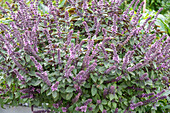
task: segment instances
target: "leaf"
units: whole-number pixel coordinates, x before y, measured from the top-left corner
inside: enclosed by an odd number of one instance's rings
[[[33,81],[32,84],[34,86],[38,86],[41,82],[41,80],[35,80],[37,81]]]
[[[107,48],[104,49],[109,52],[113,52],[113,49]]]
[[[67,93],[75,91],[76,89],[71,87],[67,87],[66,91]]]
[[[92,75],[94,74],[90,74],[93,81],[96,83],[97,79],[97,77],[95,76]]]
[[[50,88],[45,84],[44,85],[41,89],[41,93],[42,93]]]
[[[109,94],[110,101],[114,99],[114,98],[113,94]]]
[[[163,109],[169,109],[170,107],[170,105],[167,105],[162,108]]]
[[[27,53],[26,56],[27,57],[25,57],[27,62],[31,61],[30,60],[30,57]]]
[[[73,93],[70,93],[66,94],[66,100],[70,100],[73,95]]]
[[[96,89],[93,84],[91,91],[92,96],[96,95],[97,91],[97,87]]]
[[[107,100],[103,99],[105,100],[102,100],[102,104],[105,105],[107,104]]]
[[[113,108],[116,109],[117,108],[117,104],[115,103],[116,102],[112,103]]]
[[[60,0],[58,8],[62,8],[64,5],[66,1],[67,0]]]
[[[99,108],[102,112],[103,110],[103,105],[101,104],[100,103]]]
[[[53,90],[47,90],[46,93],[47,96],[51,95],[52,91]]]
[[[53,91],[52,94],[53,98],[56,98],[58,95],[59,94],[55,91]]]

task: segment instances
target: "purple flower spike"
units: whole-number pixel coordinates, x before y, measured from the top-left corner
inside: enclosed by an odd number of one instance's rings
[[[62,111],[65,112],[67,112],[67,107],[62,107]]]
[[[112,66],[104,72],[107,74],[109,74],[111,71],[116,69],[118,67],[114,66]]]
[[[107,110],[103,110],[102,113],[107,113]]]
[[[20,74],[19,73],[15,68],[14,70],[15,75],[16,74],[18,79],[21,81],[25,81],[24,77]]]
[[[51,86],[52,91],[58,90],[57,89],[59,84],[58,80],[56,83]]]
[[[67,10],[65,13],[65,18],[68,22],[69,18],[69,14]]]
[[[169,80],[168,79],[165,75],[164,77],[163,75],[162,80],[164,80],[168,83]]]
[[[149,74],[146,73],[140,77],[139,80],[144,80],[144,78]]]
[[[86,112],[87,108],[87,106],[82,106],[78,109],[81,109],[81,112]]]
[[[116,108],[114,113],[118,113],[118,108]]]
[[[89,99],[82,105],[86,106],[93,101],[91,100],[93,99]]]
[[[113,87],[112,85],[110,88],[110,93],[113,94],[115,89],[114,85]]]
[[[69,45],[72,38],[73,30],[71,30],[68,35],[67,38],[66,45]]]
[[[101,102],[101,100],[97,100],[97,104],[100,104]]]
[[[130,107],[133,111],[136,107],[143,105],[143,102],[139,102],[135,104],[131,104]]]
[[[89,31],[87,23],[85,21],[82,23],[85,27],[86,32],[89,33]]]
[[[78,100],[81,94],[82,93],[78,93],[78,95],[74,98],[72,99],[72,103],[76,103]]]

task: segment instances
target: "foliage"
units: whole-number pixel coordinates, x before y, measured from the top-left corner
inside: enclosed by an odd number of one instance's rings
[[[168,0],[146,0],[146,8],[149,9],[157,11],[160,7],[161,7],[165,8],[161,11],[161,14],[166,14],[168,10],[169,12],[170,10],[170,1]],[[131,0],[125,0],[124,6],[125,5],[130,4]],[[139,0],[140,2],[140,3],[144,1],[145,0]]]
[[[74,2],[70,0],[63,2],[48,2],[46,6],[37,1],[30,1],[28,6],[21,0],[16,4],[19,9],[14,12],[9,2],[8,4],[10,11],[10,20],[9,24],[2,21],[0,25],[0,47],[0,97],[0,101],[2,108],[4,103],[16,106],[22,103],[28,103],[32,106],[42,106],[46,110],[34,112],[43,112],[47,111],[56,112],[95,112],[93,113],[101,112],[105,113],[116,112],[129,112],[133,111],[141,113],[144,112],[167,112],[169,100],[169,90],[169,51],[170,37],[163,32],[158,32],[158,26],[154,24],[157,20],[158,15],[162,9],[160,9],[154,18],[148,17],[142,25],[140,20],[142,16],[141,12],[142,2],[134,14],[138,2],[132,1],[128,8],[124,12],[119,8],[123,3],[119,1],[103,2],[102,0],[98,2],[96,0],[89,2],[88,5],[86,0]],[[8,14],[5,10],[1,8],[4,14]],[[129,12],[131,6],[133,10]],[[44,7],[43,10],[38,10]]]

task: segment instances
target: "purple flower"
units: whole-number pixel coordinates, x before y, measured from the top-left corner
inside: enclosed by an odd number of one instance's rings
[[[117,53],[116,46],[115,48],[114,44],[111,44],[112,50],[113,48],[113,52],[114,56],[113,54],[113,60],[117,63],[119,63],[119,57]]]
[[[157,99],[158,100],[162,100],[167,98],[167,96],[162,96]]]
[[[59,84],[58,80],[56,83],[51,86],[52,91],[58,90],[57,89]]]
[[[88,108],[90,112],[91,111],[94,109],[91,107]]]
[[[15,75],[16,74],[18,79],[21,81],[25,81],[25,78],[20,74],[19,73],[15,68],[14,70]]]
[[[118,113],[118,108],[116,108],[114,113]]]
[[[105,59],[108,59],[107,53],[103,45],[101,43],[100,47],[102,50],[102,51],[104,54]]]
[[[160,8],[157,13],[155,17],[153,18],[156,19],[157,18],[159,14],[163,9],[164,8]]]
[[[79,108],[81,111],[82,112],[86,112],[87,108],[87,106],[82,106]]]
[[[90,99],[86,100],[86,102],[82,105],[86,106],[93,101],[91,100],[93,99]]]
[[[117,31],[116,20],[117,22],[117,16],[118,15],[114,14],[113,19],[113,25],[111,29],[115,34]]]
[[[165,92],[165,90],[160,91],[162,92],[157,93],[157,96],[159,96]]]
[[[73,30],[71,30],[68,35],[67,38],[67,40],[65,44],[68,45],[69,45],[72,38]]]
[[[102,113],[107,113],[107,110],[103,110]]]
[[[36,90],[40,95],[41,90],[42,89],[36,89]]]
[[[124,10],[124,15],[128,15],[126,14],[130,11],[129,10],[132,6],[136,0],[132,0],[129,6],[126,10],[125,12]]]
[[[75,67],[76,66],[72,66],[66,71],[64,76],[68,78],[70,76],[71,72]]]
[[[125,55],[125,57],[123,59],[122,69],[126,69],[127,64],[129,63],[130,59],[132,56],[134,52],[135,51],[128,51]]]
[[[112,93],[113,95],[115,88],[114,86],[111,86],[109,92],[110,90],[111,95]]]
[[[100,23],[98,22],[96,26],[95,36],[96,34],[96,37],[98,33],[100,28]]]
[[[88,7],[87,0],[83,0],[83,9],[85,9],[85,11]]]
[[[97,27],[97,17],[95,15],[94,20],[94,26]]]
[[[113,70],[114,70],[118,67],[114,66],[112,66],[106,70],[105,73],[108,74]]]
[[[86,72],[82,70],[82,71],[79,72],[76,77],[76,80],[80,80],[81,79],[81,75],[82,77],[85,73]]]
[[[102,31],[105,38],[107,36],[107,32],[106,29],[102,28]]]
[[[41,73],[43,70],[43,68],[40,63],[38,63],[36,59],[32,56],[30,56],[30,58],[34,63],[38,71],[39,70]]]
[[[101,100],[97,100],[97,104],[100,104],[101,102]]]
[[[103,92],[103,93],[104,99],[108,93],[108,89],[105,88]]]
[[[149,74],[146,73],[142,75],[139,79],[140,80],[144,80],[144,78]]]
[[[131,104],[130,107],[133,111],[136,107],[143,105],[143,102],[139,102],[135,104]]]
[[[169,81],[167,77],[165,75],[164,77],[163,75],[162,80],[165,80],[167,83]]]
[[[65,112],[67,112],[67,107],[62,107],[62,111]]]
[[[103,47],[104,45],[104,43],[108,42],[111,38],[109,37],[110,38],[105,38],[102,42]]]
[[[121,76],[120,76],[116,78],[116,81],[118,81],[123,77]]]
[[[85,27],[86,32],[89,33],[89,31],[87,23],[84,21],[83,24]]]
[[[131,72],[143,66],[143,64],[141,63],[136,64],[135,66],[127,68],[128,71]]]
[[[135,10],[140,0],[138,0],[135,4],[133,8],[133,10]]]
[[[78,100],[81,94],[82,93],[78,93],[78,95],[76,95],[76,97],[72,99],[72,103],[76,103]]]
[[[67,10],[65,13],[65,18],[68,22],[69,18],[69,14]]]

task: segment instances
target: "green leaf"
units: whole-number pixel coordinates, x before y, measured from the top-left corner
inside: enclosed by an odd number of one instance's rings
[[[107,48],[104,49],[109,52],[113,52],[113,49]]]
[[[27,53],[26,56],[27,57],[25,57],[27,62],[31,61],[30,60],[30,57]]]
[[[90,74],[90,75],[92,79],[96,84],[97,81],[97,77],[95,76],[92,75],[94,74]]]
[[[103,99],[102,102],[103,105],[106,105],[107,104],[107,100],[105,99]]]
[[[48,90],[46,93],[47,97],[48,96],[52,93],[52,90]]]
[[[96,95],[97,91],[97,87],[96,89],[93,84],[91,91],[92,96]]]
[[[114,99],[114,98],[113,94],[109,94],[110,101]]]
[[[169,109],[170,107],[170,105],[167,105],[162,108],[163,109]]]
[[[116,109],[117,108],[117,104],[114,102],[113,104],[112,102],[113,109]]]
[[[154,67],[156,70],[157,67],[156,62],[153,62]]]
[[[58,8],[62,8],[64,5],[66,1],[67,0],[60,0]]]
[[[108,105],[111,109],[111,102],[109,100]]]
[[[73,95],[73,93],[70,93],[66,94],[66,100],[70,100]]]
[[[147,80],[146,82],[145,80],[145,85],[149,85],[152,86],[152,80]]]
[[[100,103],[99,108],[102,112],[103,110],[103,105],[101,104]]]
[[[56,98],[58,95],[59,94],[55,91],[53,91],[52,94],[53,98]]]
[[[20,96],[20,92],[14,92],[15,96],[15,98],[18,98]]]
[[[75,91],[76,89],[71,87],[67,87],[66,90],[67,93]]]
[[[41,93],[42,93],[50,88],[45,84],[44,85],[41,89]]]
[[[38,86],[41,82],[41,80],[35,80],[37,81],[33,81],[32,84],[34,86]]]

